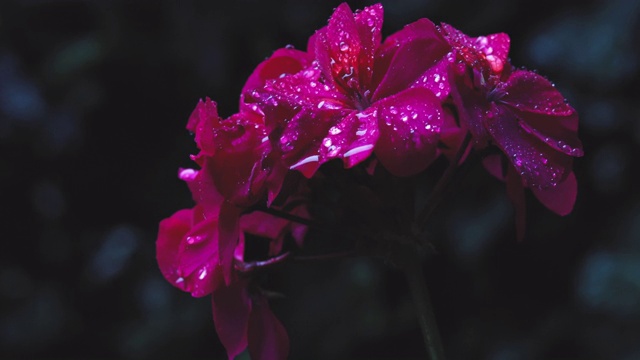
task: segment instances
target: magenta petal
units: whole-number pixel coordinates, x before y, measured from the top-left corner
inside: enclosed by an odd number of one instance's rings
[[[266,299],[262,297],[255,296],[253,306],[249,320],[248,339],[248,346],[250,355],[252,360],[283,360],[287,358],[289,353],[289,339],[286,330],[282,324],[275,316],[270,309]]]
[[[228,359],[232,360],[248,347],[247,333],[252,305],[250,297],[247,290],[247,285],[246,281],[239,281],[226,286],[221,287],[215,290],[212,295],[212,305],[214,322],[219,339],[227,351]]]
[[[240,225],[239,220],[242,209],[226,201],[221,206],[218,230],[218,236],[219,262],[224,278],[226,284],[230,285],[233,265],[234,253],[239,240]]]
[[[523,112],[514,112],[519,115],[522,119],[519,123],[522,128],[556,150],[570,156],[578,157],[583,156],[582,144],[577,135],[576,130],[567,129],[563,124],[573,122],[573,118],[577,119],[576,113],[568,117],[559,117],[534,114]]]
[[[473,137],[476,147],[485,147],[491,136],[484,124],[484,120],[488,113],[491,117],[493,114],[490,110],[490,104],[484,95],[474,89],[467,76],[454,76],[454,86],[451,90],[451,94],[453,98],[460,121],[461,127],[468,129]]]
[[[482,159],[482,163],[485,169],[493,176],[503,181],[506,181],[506,175],[504,166],[503,161],[503,154],[492,154],[487,156]]]
[[[298,73],[279,79],[268,81],[262,89],[258,88],[248,93],[250,101],[259,103],[262,107],[271,108],[275,108],[285,106],[292,109],[298,109],[302,107],[322,109],[336,109],[343,108],[348,100],[345,96],[336,91],[331,87],[320,82],[321,73],[319,69],[308,68]]]
[[[345,89],[350,89],[357,90],[360,84],[360,62],[365,62],[372,61],[374,55],[372,50],[367,48],[363,48],[358,27],[355,20],[354,15],[347,3],[343,3],[337,7],[329,20],[328,26],[320,30],[324,34],[316,42],[317,46],[316,53],[324,74],[329,79],[333,79]],[[329,62],[323,61],[328,58]]]
[[[558,184],[557,186],[544,189],[533,188],[532,190],[537,199],[546,207],[552,211],[562,216],[569,214],[573,209],[577,195],[577,181],[573,172],[571,172],[564,181]]]
[[[192,169],[179,169],[179,178],[186,182],[190,190],[194,201],[203,208],[208,217],[217,218],[220,210],[220,207],[224,199],[217,189],[209,171],[196,170]],[[202,158],[203,164],[206,164],[208,157]]]
[[[493,72],[497,74],[500,73],[508,62],[508,57],[510,45],[510,39],[508,35],[504,33],[497,33],[486,36],[480,36],[474,39],[475,41],[475,48],[485,54],[486,59],[490,66]]]
[[[443,111],[439,101],[431,91],[419,88],[410,88],[396,95],[383,99],[375,104],[378,110],[379,127],[380,135],[375,148],[376,156],[383,166],[396,176],[408,176],[424,170],[437,156],[437,146],[440,130],[443,123]]]
[[[279,138],[279,147],[282,152],[284,164],[295,170],[300,171],[306,176],[310,177],[320,165],[319,160],[319,150],[321,141],[325,137],[331,126],[334,123],[342,116],[344,112],[328,111],[322,111],[315,109],[303,109],[289,122]]]
[[[326,137],[321,141],[319,153],[320,164],[332,159],[342,157],[346,168],[350,168],[363,161],[372,153],[375,144],[378,137],[378,121],[376,115],[375,107],[371,107],[361,112],[353,111],[328,130]]]
[[[184,290],[184,279],[181,275],[178,269],[179,265],[179,256],[178,256],[180,245],[184,238],[191,228],[193,217],[193,209],[184,209],[178,211],[169,217],[160,222],[158,235],[156,243],[156,251],[157,261],[162,274],[167,280],[171,284],[183,290]]]
[[[380,46],[381,40],[381,31],[383,20],[383,8],[381,4],[375,4],[365,8],[361,11],[356,12],[355,19],[361,41],[362,49],[362,53],[359,64],[360,72],[359,82],[362,84],[370,84],[374,62],[374,56],[376,49]]]
[[[243,88],[241,93],[246,93],[258,88],[263,87],[268,80],[280,78],[286,75],[291,75],[297,73],[307,66],[311,63],[311,57],[305,52],[293,49],[283,48],[275,51],[273,55],[258,65],[248,79]]]
[[[178,273],[183,279],[179,285],[186,291],[190,292],[194,297],[201,297],[209,294],[219,285],[221,277],[220,269],[217,265],[218,251],[218,223],[216,219],[206,219],[203,214],[201,207],[195,206],[193,214],[193,225],[190,231],[186,235],[180,245],[178,252]]]
[[[205,100],[200,100],[191,114],[187,125],[187,129],[195,134],[195,141],[199,149],[206,155],[213,155],[216,149],[213,143],[214,135],[214,128],[218,127],[221,120],[217,111],[217,104],[208,98]]]
[[[449,78],[449,66],[451,65],[448,59],[444,57],[428,70],[419,77],[410,87],[417,87],[429,89],[442,101],[443,101],[449,96],[451,89]]]
[[[161,222],[156,247],[158,264],[162,273],[171,284],[197,297],[208,295],[220,282],[220,275],[216,268],[217,249],[216,226],[216,221],[212,220],[207,221],[202,219],[202,210],[199,206],[192,209],[179,211]]]
[[[373,101],[395,94],[405,89],[413,83],[423,74],[445,56],[450,49],[446,42],[441,37],[436,29],[434,24],[424,18],[423,20],[408,25],[403,29],[399,31],[391,41],[397,42],[399,45],[393,56],[387,69],[372,98]],[[420,58],[420,62],[415,60]]]
[[[566,103],[564,98],[560,92],[554,87],[552,83],[540,75],[529,71],[521,70],[517,70],[511,74],[502,89],[507,93],[498,101],[517,109],[517,110],[531,113],[558,116],[571,116],[575,111],[571,106]]]
[[[523,179],[528,187],[536,187],[543,188],[554,186],[568,175],[572,162],[571,157],[556,151],[525,131],[520,127],[514,114],[507,109],[491,104],[491,109],[485,120],[488,129],[498,145],[504,152]]]

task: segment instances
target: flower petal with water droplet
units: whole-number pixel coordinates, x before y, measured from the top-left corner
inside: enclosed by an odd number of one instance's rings
[[[450,48],[445,40],[441,36],[432,22],[426,19],[422,19],[406,26],[401,30],[387,38],[380,51],[380,56],[384,58],[390,58],[388,66],[382,62],[376,64],[376,72],[384,74],[373,96],[373,101],[395,94],[407,88],[417,79],[446,55]]]
[[[519,126],[516,116],[508,110],[491,103],[491,112],[495,115],[485,120],[487,128],[499,146],[522,177],[528,187],[548,188],[554,186],[568,175],[572,164],[572,158],[549,147],[534,136],[528,133]]]
[[[443,111],[438,98],[429,90],[418,88],[410,88],[396,95],[384,99],[376,103],[380,135],[375,148],[375,154],[381,164],[396,176],[407,176],[415,174],[425,169],[438,155],[437,146],[440,130],[443,123]]]
[[[570,116],[576,112],[565,100],[561,93],[545,78],[531,71],[517,70],[513,72],[505,83],[504,90],[507,94],[498,101],[515,108],[520,111],[555,116]]]
[[[577,179],[572,171],[566,178],[566,179],[557,185],[557,186],[545,189],[541,189],[533,188],[532,190],[537,199],[546,207],[552,211],[562,216],[568,215],[573,209],[577,196]]]

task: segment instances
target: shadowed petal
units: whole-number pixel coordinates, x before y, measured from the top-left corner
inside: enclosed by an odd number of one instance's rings
[[[546,207],[552,211],[562,216],[569,214],[573,209],[577,195],[577,183],[576,178],[573,172],[571,172],[564,181],[553,187],[542,189],[533,188],[532,190],[537,199]]]
[[[255,296],[253,306],[249,320],[248,339],[248,346],[250,355],[252,360],[283,360],[287,358],[289,351],[289,339],[286,330],[282,324],[275,316],[270,309],[266,299],[262,296]]]
[[[504,155],[502,154],[490,154],[482,159],[482,163],[485,169],[493,176],[503,181],[506,181],[506,168],[503,163]]]
[[[376,145],[375,152],[376,156],[383,166],[396,176],[408,176],[424,170],[437,156],[437,144],[441,127],[443,123],[443,112],[440,102],[430,90],[418,88],[412,88],[377,102],[380,136]]]
[[[227,351],[228,359],[232,360],[247,348],[247,334],[249,318],[252,308],[252,303],[247,290],[247,281],[238,281],[226,286],[220,287],[213,292],[212,297],[212,305],[214,322],[219,339]]]
[[[572,163],[571,157],[556,151],[522,129],[513,113],[491,103],[491,109],[486,118],[487,128],[499,146],[504,152],[523,179],[528,187],[535,187],[544,188],[555,185],[567,176]]]
[[[583,156],[582,144],[577,135],[577,132],[564,126],[564,123],[570,123],[577,122],[577,114],[573,114],[567,117],[560,117],[535,114],[513,111],[522,119],[519,123],[522,128],[556,150],[564,153],[567,155],[577,157]]]
[[[226,284],[229,285],[231,281],[232,270],[233,266],[234,253],[239,241],[240,229],[239,217],[243,209],[235,206],[229,202],[225,201],[221,207],[218,228],[218,255],[219,262],[224,278]]]

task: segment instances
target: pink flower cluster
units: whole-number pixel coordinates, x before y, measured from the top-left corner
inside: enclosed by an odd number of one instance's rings
[[[289,345],[286,331],[270,310],[264,292],[251,278],[250,263],[244,261],[246,234],[269,239],[268,260],[282,256],[283,243],[288,236],[300,247],[308,228],[285,217],[273,216],[278,212],[309,219],[307,179],[315,177],[323,163],[339,158],[346,168],[365,166],[370,175],[380,166],[395,177],[408,177],[422,172],[441,155],[458,164],[464,161],[469,150],[500,149],[482,158],[488,172],[506,182],[507,193],[518,210],[518,230],[522,236],[524,209],[524,188],[529,188],[546,207],[563,216],[572,210],[576,195],[576,180],[572,170],[572,159],[583,154],[577,134],[578,116],[553,84],[538,74],[513,67],[508,58],[510,39],[505,33],[471,38],[448,24],[437,25],[422,18],[382,40],[383,7],[378,4],[353,13],[346,3],[335,9],[327,25],[310,36],[306,52],[284,47],[257,66],[242,89],[238,113],[224,119],[218,115],[216,103],[208,99],[199,101],[186,126],[193,133],[200,152],[192,157],[200,169],[181,169],[178,176],[188,184],[196,204],[195,208],[181,210],[161,222],[157,243],[157,260],[164,277],[175,286],[198,297],[212,294],[214,324],[231,360],[247,348],[253,360],[287,358]]]

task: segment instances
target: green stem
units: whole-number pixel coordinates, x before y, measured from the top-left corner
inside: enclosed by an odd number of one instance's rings
[[[409,253],[405,260],[404,271],[408,281],[414,302],[427,353],[427,360],[444,360],[444,353],[429,295],[420,260],[419,255],[415,253]]]

